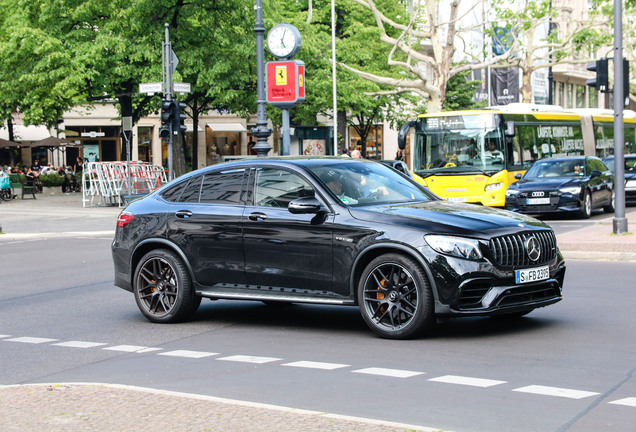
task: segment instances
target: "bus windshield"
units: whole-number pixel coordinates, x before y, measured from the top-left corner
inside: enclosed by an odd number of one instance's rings
[[[417,130],[414,157],[414,171],[419,175],[425,177],[438,174],[443,174],[493,173],[505,169],[505,143],[502,130],[495,125],[495,119],[493,115],[486,114],[472,115],[435,117],[421,118]]]

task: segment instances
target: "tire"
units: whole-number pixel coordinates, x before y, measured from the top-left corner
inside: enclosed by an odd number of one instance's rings
[[[173,252],[162,249],[158,249],[149,252],[141,259],[136,268],[133,283],[133,291],[137,305],[142,313],[149,321],[157,323],[171,323],[184,321],[192,316],[197,310],[201,301],[201,297],[195,294],[190,276],[182,260]]]
[[[608,206],[604,206],[603,209],[605,213],[614,213],[615,209],[615,190],[612,190],[611,192],[610,199],[610,203]]]
[[[4,201],[9,201],[13,198],[12,197],[11,189],[1,189],[0,192],[0,199],[2,199]]]
[[[591,196],[590,192],[586,190],[584,193],[584,196],[581,208],[579,211],[579,213],[581,217],[587,219],[591,217],[592,211],[592,205]]]
[[[432,293],[428,279],[419,264],[412,259],[402,255],[390,253],[378,257],[371,261],[363,271],[358,287],[358,300],[362,317],[369,328],[379,336],[390,339],[406,339],[415,337],[420,335],[430,328],[435,322]]]

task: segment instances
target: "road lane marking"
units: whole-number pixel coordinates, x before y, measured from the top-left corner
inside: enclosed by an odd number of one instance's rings
[[[18,338],[7,339],[4,341],[17,342],[23,343],[38,344],[47,343],[57,341],[58,339],[43,338],[31,337],[16,337]]]
[[[262,364],[275,361],[279,361],[283,360],[282,358],[266,357],[251,356],[243,355],[234,355],[230,356],[221,358],[217,358],[217,360],[238,362],[253,363],[258,364]]]
[[[636,397],[629,397],[627,398],[626,398],[610,402],[608,403],[610,404],[623,405],[625,406],[636,407]]]
[[[506,383],[506,381],[501,381],[495,380],[461,376],[449,375],[437,377],[435,378],[429,379],[429,381],[446,383],[453,384],[472,386],[477,387],[486,388]]]
[[[181,350],[175,350],[171,351],[159,353],[156,355],[167,356],[179,357],[190,358],[203,358],[218,355],[218,353],[206,352],[197,351]]]
[[[352,371],[353,373],[357,373],[375,375],[391,377],[402,378],[408,378],[419,375],[423,375],[423,372],[419,372],[403,370],[385,368],[371,367],[369,368],[361,369]]]
[[[107,345],[107,343],[86,342],[82,341],[68,341],[66,342],[62,342],[53,344],[51,345],[58,346],[76,348],[90,348]]]
[[[143,346],[129,345],[118,345],[116,346],[101,348],[104,350],[116,351],[125,352],[146,352],[146,350],[151,349],[149,350],[154,350],[154,349]]]
[[[528,393],[541,395],[561,397],[573,399],[582,399],[588,397],[594,396],[600,394],[595,392],[591,392],[562,388],[545,386],[535,385],[530,385],[522,388],[514,389],[512,391]]]
[[[11,336],[12,335],[8,335],[0,334],[0,339],[3,338],[10,338]]]
[[[284,364],[281,366],[286,366],[302,368],[306,368],[326,370],[332,370],[346,367],[351,366],[344,364],[328,363],[324,362],[302,361],[293,362]]]

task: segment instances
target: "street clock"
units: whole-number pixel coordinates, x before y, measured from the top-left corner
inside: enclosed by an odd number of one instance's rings
[[[301,37],[300,33],[296,27],[290,24],[281,23],[274,26],[269,32],[267,38],[267,45],[270,52],[275,56],[279,58],[290,58],[298,52],[301,46]]]

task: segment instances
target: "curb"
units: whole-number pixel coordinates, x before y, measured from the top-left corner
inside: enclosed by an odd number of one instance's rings
[[[636,261],[636,252],[626,252],[592,251],[574,251],[560,250],[565,259],[580,260],[607,261],[628,261],[626,262]]]

